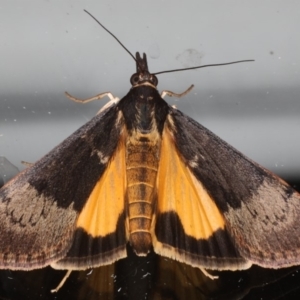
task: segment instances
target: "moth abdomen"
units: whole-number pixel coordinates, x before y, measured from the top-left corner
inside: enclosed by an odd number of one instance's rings
[[[150,203],[144,200],[134,201],[128,204],[128,208],[129,234],[129,241],[137,255],[146,255],[149,251],[152,245],[152,239],[150,231],[152,221],[153,207],[152,203]]]
[[[148,142],[139,141],[136,145],[130,140],[127,145],[126,166],[127,188],[126,194],[127,206],[127,218],[129,241],[137,255],[146,255],[152,246],[152,239],[150,230],[152,222],[155,204],[156,182],[158,167],[158,162],[159,148],[157,144],[152,145]]]

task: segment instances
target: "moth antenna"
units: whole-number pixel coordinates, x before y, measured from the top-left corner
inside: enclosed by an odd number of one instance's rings
[[[84,12],[85,12],[93,18],[99,25],[115,39],[127,52],[134,60],[137,64],[139,64],[137,60],[134,56],[125,46],[117,37],[102,24],[101,24],[99,20],[98,20],[90,13],[86,10],[84,8]]]
[[[192,67],[186,68],[175,69],[152,73],[153,75],[157,75],[161,74],[166,73],[181,71],[196,69],[207,67],[215,66],[219,66],[233,64],[245,62],[251,62],[255,60],[242,60],[240,61],[236,61],[227,63],[213,64]],[[139,62],[134,56],[125,46],[114,34],[110,31],[97,19],[90,13],[88,11],[84,9],[84,13],[85,11],[91,17],[107,32],[117,41],[134,60],[138,66],[142,69]]]
[[[207,67],[216,66],[228,65],[233,64],[247,62],[251,62],[256,60],[250,59],[252,60],[245,60],[229,62],[227,63],[211,64],[200,66],[198,66],[186,68],[175,69],[169,70],[153,73],[151,74],[156,75],[166,73],[181,71],[196,69]]]

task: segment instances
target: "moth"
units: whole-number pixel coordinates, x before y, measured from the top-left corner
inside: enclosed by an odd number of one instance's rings
[[[165,91],[160,95],[157,89],[158,81],[156,75],[149,72],[146,55],[141,56],[136,53],[136,73],[131,76],[132,89],[120,100],[106,92],[84,102],[108,96],[112,100],[98,114],[40,160],[26,169],[5,185],[0,191],[0,269],[30,270],[50,265],[56,269],[81,270],[109,264],[126,257],[126,244],[129,243],[137,255],[144,256],[153,248],[156,253],[202,269],[223,270],[243,270],[254,264],[267,268],[281,268],[300,264],[300,195],[284,181],[243,155],[204,127],[163,100],[164,95],[175,96],[173,92]]]

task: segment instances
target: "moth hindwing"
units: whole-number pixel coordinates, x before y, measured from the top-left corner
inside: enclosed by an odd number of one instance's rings
[[[59,269],[79,270],[109,264],[126,256],[126,243],[130,244],[137,255],[146,255],[153,248],[156,253],[201,268],[224,270],[236,270],[249,268],[253,263],[268,268],[288,267],[300,263],[300,195],[278,177],[247,158],[202,126],[165,102],[156,89],[158,82],[156,76],[148,71],[146,56],[141,57],[136,53],[137,71],[131,78],[132,88],[124,98],[110,102],[106,108],[36,163],[21,173],[0,190],[0,268],[29,270],[49,265]]]

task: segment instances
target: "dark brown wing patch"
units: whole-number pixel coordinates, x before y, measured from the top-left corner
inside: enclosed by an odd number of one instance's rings
[[[119,136],[119,144],[105,171],[94,187],[77,219],[75,236],[72,245],[65,258],[51,265],[55,268],[62,269],[75,269],[73,270],[92,268],[111,263],[121,258],[126,257],[125,206],[126,181],[125,144],[124,133]]]
[[[292,266],[300,262],[300,195],[281,179],[252,161],[202,126],[175,109],[170,108],[170,114],[168,125],[173,134],[175,145],[186,164],[199,182],[201,182],[224,216],[227,229],[239,252],[243,257],[251,262],[264,267],[276,268]]]
[[[248,268],[251,264],[242,258],[233,243],[227,231],[224,217],[213,200],[203,187],[202,183],[198,181],[180,157],[180,153],[176,149],[171,133],[167,127],[163,133],[160,159],[157,182],[157,214],[155,220],[156,221],[153,237],[153,246],[156,253],[163,255],[194,266],[220,270],[229,269],[233,270]]]
[[[122,122],[114,106],[95,117],[79,129],[62,143],[51,151],[38,162],[21,173],[0,190],[0,226],[1,230],[0,249],[0,268],[19,269],[28,270],[43,267],[63,258],[71,247],[76,227],[76,222],[78,214],[82,209],[96,183],[102,175],[110,159],[117,147],[122,126]]]

